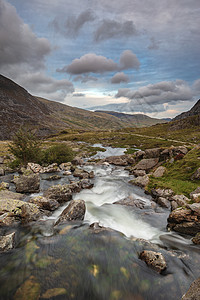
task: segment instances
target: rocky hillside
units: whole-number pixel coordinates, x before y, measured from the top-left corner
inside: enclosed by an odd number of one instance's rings
[[[0,140],[9,139],[16,130],[21,126],[27,126],[36,128],[40,136],[47,136],[69,128],[85,130],[103,130],[118,129],[128,127],[136,127],[149,126],[164,120],[153,119],[143,115],[138,115],[136,118],[130,115],[104,112],[92,112],[62,104],[58,102],[51,101],[33,96],[26,91],[25,89],[6,77],[0,75]]]
[[[182,113],[174,118],[173,121],[179,120],[190,117],[195,116],[200,114],[200,98],[197,102],[189,111],[185,112]]]

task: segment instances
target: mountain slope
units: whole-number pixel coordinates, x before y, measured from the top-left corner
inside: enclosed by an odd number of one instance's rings
[[[200,114],[200,98],[197,102],[189,111],[185,112],[182,113],[174,118],[173,121],[180,120],[185,118],[194,116]]]
[[[144,127],[154,125],[159,123],[163,123],[167,122],[167,120],[161,119],[152,118],[146,115],[142,114],[128,114],[111,111],[104,111],[98,110],[94,112],[97,112],[102,114],[106,114],[114,116],[120,120],[125,124],[127,123],[127,127],[133,126],[136,127]]]
[[[85,130],[103,130],[118,129],[128,127],[135,127],[148,126],[164,121],[157,119],[153,119],[144,115],[138,115],[136,116],[111,112],[93,112],[73,107],[67,105],[37,97],[30,95],[25,89],[6,77],[0,75],[0,140],[8,139],[17,131],[20,126],[27,126],[36,128],[39,135],[42,136],[47,136],[69,128]]]

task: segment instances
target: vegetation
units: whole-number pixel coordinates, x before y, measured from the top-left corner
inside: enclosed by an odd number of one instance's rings
[[[74,154],[71,148],[64,144],[56,144],[43,151],[43,155],[42,162],[46,164],[48,164],[55,163],[60,164],[64,162],[68,162],[72,160],[74,156]]]
[[[26,128],[20,128],[16,133],[13,138],[12,143],[9,144],[9,152],[14,155],[16,159],[13,163],[14,166],[21,165],[27,165],[28,162],[36,162],[40,161],[41,157],[41,143],[37,138],[35,134],[30,131]]]
[[[167,169],[167,170],[163,177],[159,178],[155,178],[151,177],[150,180],[148,187],[149,190],[153,188],[161,187],[162,188],[170,188],[177,194],[183,194],[188,197],[190,193],[196,189],[199,185],[199,180],[191,180],[191,177],[200,166],[200,148],[194,148],[185,155],[183,159],[175,161],[174,162],[173,164],[168,163],[164,164]]]

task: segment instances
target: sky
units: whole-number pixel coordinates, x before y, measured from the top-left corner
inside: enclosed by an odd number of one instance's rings
[[[8,77],[28,90],[31,94],[85,109],[94,108],[132,113],[144,113],[152,117],[163,118],[173,117],[191,108],[200,97],[200,0],[74,0],[0,0],[0,73]]]

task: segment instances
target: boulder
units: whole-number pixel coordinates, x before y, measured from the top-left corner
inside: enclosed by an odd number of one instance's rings
[[[147,159],[152,158],[158,158],[160,157],[161,149],[162,148],[152,148],[154,149],[149,149],[145,150],[145,153],[144,158],[149,158]]]
[[[145,176],[146,174],[145,170],[136,170],[132,169],[134,170],[130,170],[130,173],[134,175],[136,177],[141,176]]]
[[[0,236],[0,251],[7,251],[14,248],[15,244],[15,232],[12,233],[4,236]]]
[[[200,187],[197,187],[194,191],[190,193],[190,198],[195,202],[200,202]]]
[[[194,281],[191,285],[189,289],[186,294],[183,295],[181,299],[182,300],[199,300],[200,298],[200,277]]]
[[[48,198],[49,199],[56,200],[60,203],[70,201],[72,198],[72,191],[69,184],[64,184],[66,185],[56,185],[51,187],[46,191],[44,193],[44,197]]]
[[[200,203],[194,203],[190,205],[187,206],[192,210],[193,213],[199,217],[200,217]]]
[[[4,176],[5,174],[5,170],[2,168],[0,168],[0,176]]]
[[[178,208],[172,211],[169,216],[168,219],[168,225],[167,225],[169,229],[182,233],[192,235],[194,235],[200,231],[200,222],[199,207],[193,206],[194,204],[190,205],[188,205],[188,208]],[[192,209],[189,208],[192,207]]]
[[[46,167],[43,167],[41,171],[39,172],[42,173],[52,173],[60,171],[59,167],[58,167],[57,163],[54,163]]]
[[[145,202],[143,200],[134,198],[135,197],[130,196],[124,199],[122,199],[113,203],[113,204],[117,204],[127,206],[136,207],[142,209],[145,207]]]
[[[84,163],[83,159],[80,157],[75,157],[72,161],[71,163],[74,165],[83,165]]]
[[[17,193],[7,190],[1,190],[0,193],[0,201],[3,200],[9,199],[18,200],[22,200],[24,197],[24,195],[19,193]]]
[[[147,186],[149,182],[149,178],[148,175],[144,175],[146,176],[139,176],[136,178],[130,181],[130,183],[131,183],[143,188]]]
[[[199,232],[195,235],[196,236],[192,238],[192,242],[195,244],[200,245],[200,232]]]
[[[71,162],[67,162],[69,163],[63,163],[59,165],[59,169],[63,171],[70,171],[72,165]]]
[[[5,182],[1,182],[0,185],[0,190],[4,190],[9,189],[9,183]]]
[[[162,197],[168,199],[173,195],[173,191],[170,189],[163,189],[160,188],[156,189],[152,189],[151,192],[152,197],[157,199],[158,197]]]
[[[190,200],[190,198],[189,200],[186,196],[182,195],[174,195],[176,196],[172,196],[170,199],[171,202],[172,200],[172,210],[176,209],[178,207],[182,206],[186,206]]]
[[[171,206],[170,201],[163,197],[158,197],[157,202],[161,207],[169,208]]]
[[[86,171],[82,169],[76,168],[74,171],[73,175],[74,177],[78,177],[82,179],[94,178],[94,173],[93,171],[89,172]]]
[[[188,153],[188,149],[184,146],[177,146],[179,147],[174,147],[170,148],[172,149],[173,156],[177,156],[175,155],[181,154],[186,155]]]
[[[81,222],[84,218],[85,213],[86,209],[85,202],[84,200],[72,200],[68,206],[67,206],[59,217],[55,224],[56,225],[57,225],[62,222],[65,221],[81,220]]]
[[[29,200],[29,203],[32,203],[36,205],[40,208],[46,210],[53,211],[57,209],[60,205],[57,200],[48,199],[44,197],[40,196],[38,196]]]
[[[139,150],[135,152],[134,155],[134,156],[137,161],[144,158],[145,154],[145,151]]]
[[[162,166],[160,166],[153,172],[153,176],[157,178],[162,177],[166,171],[166,168]]]
[[[0,201],[0,212],[3,214],[8,212],[7,217],[11,217],[12,219],[12,223],[16,220],[14,219],[20,220],[24,223],[25,223],[37,220],[41,215],[37,205],[30,203],[25,202],[20,200],[8,199],[4,199]]]
[[[131,164],[135,163],[135,162],[134,158],[130,155],[123,155],[119,156],[110,156],[100,161],[100,163],[102,163],[107,162],[107,163],[119,166],[127,166]]]
[[[43,170],[42,166],[38,165],[40,164],[32,163],[28,163],[27,168],[29,170],[30,170],[35,173],[42,173],[42,168]]]
[[[144,261],[145,261],[148,266],[149,266],[154,270],[159,273],[166,269],[167,265],[164,257],[161,253],[152,251],[144,250],[144,251],[140,253],[139,258]]]
[[[172,150],[170,149],[164,149],[160,154],[160,159],[165,161],[171,157],[172,157]]]
[[[143,170],[148,171],[153,168],[158,164],[159,160],[158,158],[151,158],[149,159],[143,159],[140,161],[139,162],[134,168],[134,169],[139,170]]]
[[[32,193],[39,192],[40,188],[40,178],[38,174],[33,174],[31,175],[27,175],[29,176],[22,175],[18,177],[15,177],[14,182],[16,186],[16,192],[23,193]]]

